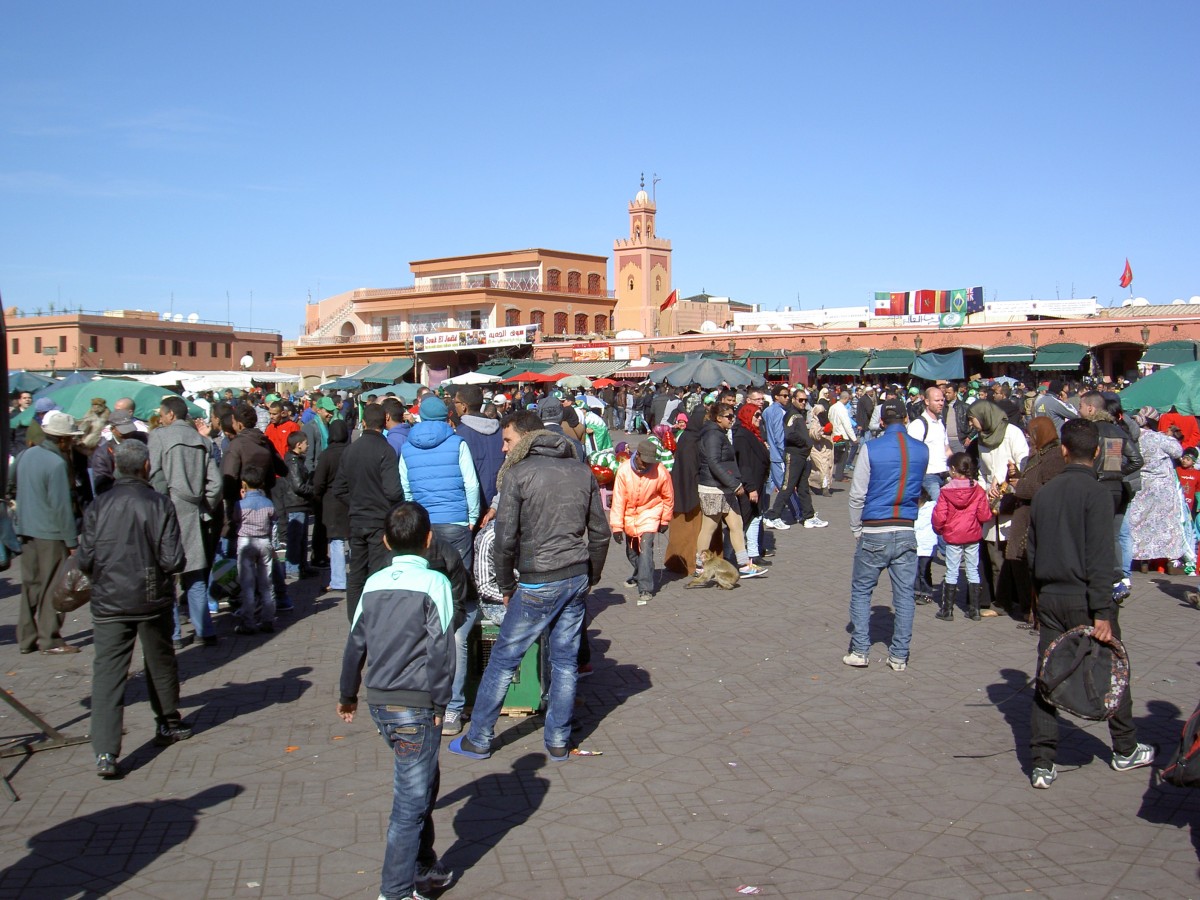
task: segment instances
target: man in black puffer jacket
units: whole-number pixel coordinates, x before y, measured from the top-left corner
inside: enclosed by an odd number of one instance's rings
[[[493,555],[497,583],[508,609],[477,692],[469,734],[450,743],[450,751],[476,760],[490,757],[494,728],[510,683],[527,649],[547,627],[551,673],[544,738],[547,751],[556,762],[568,759],[578,666],[578,654],[587,592],[599,581],[608,551],[610,531],[600,499],[599,488],[590,470],[580,465],[566,436],[539,429],[519,438],[510,422],[503,427],[504,439],[512,448],[498,478],[498,500]]]
[[[87,510],[78,550],[79,568],[93,577],[91,605],[95,651],[93,674],[91,741],[96,755],[97,775],[108,778],[119,777],[116,765],[121,743],[125,686],[135,638],[141,641],[147,676],[146,687],[157,724],[154,743],[161,747],[191,737],[191,730],[182,723],[178,708],[179,686],[177,665],[172,640],[175,575],[185,568],[185,556],[174,505],[149,485],[149,451],[145,443],[124,440],[115,450],[117,480],[112,489],[100,496]]]

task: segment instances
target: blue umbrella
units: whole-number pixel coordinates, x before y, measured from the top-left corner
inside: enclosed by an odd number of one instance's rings
[[[48,385],[55,383],[55,379],[23,370],[9,371],[9,392],[14,393],[20,393],[26,391],[35,392]]]
[[[50,396],[62,389],[70,386],[89,382],[93,380],[93,375],[76,371],[57,381],[42,388],[34,393],[33,398],[35,402],[43,397]]]

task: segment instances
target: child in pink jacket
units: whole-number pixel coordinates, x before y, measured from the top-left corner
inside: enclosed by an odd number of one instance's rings
[[[966,452],[952,454],[948,461],[951,480],[941,491],[933,511],[933,530],[946,541],[946,571],[936,619],[952,620],[960,566],[965,559],[968,584],[968,598],[967,617],[973,620],[980,620],[980,595],[982,588],[979,572],[979,544],[983,536],[982,524],[993,518],[986,492],[976,483],[977,473],[976,463]]]

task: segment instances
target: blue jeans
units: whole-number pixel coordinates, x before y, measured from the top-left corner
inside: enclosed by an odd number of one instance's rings
[[[639,594],[655,594],[655,570],[654,543],[656,532],[652,531],[639,536],[636,548],[634,539],[628,535],[624,537],[627,559],[633,568],[632,577],[636,579]]]
[[[465,606],[466,617],[464,623],[455,631],[456,667],[452,685],[452,697],[447,706],[448,711],[453,710],[461,713],[465,705],[465,684],[468,672],[468,649],[469,637],[479,613],[479,602],[468,602]]]
[[[860,534],[853,561],[850,606],[852,630],[850,651],[866,656],[870,649],[870,611],[872,594],[884,570],[888,571],[891,582],[895,623],[889,654],[897,660],[908,659],[915,608],[914,586],[917,566],[917,546],[915,533],[911,528],[889,532]]]
[[[241,624],[252,628],[273,623],[276,612],[276,600],[270,576],[270,570],[274,555],[270,537],[237,537],[237,557],[239,581],[241,592],[241,604],[236,615]]]
[[[329,588],[336,590],[346,590],[346,541],[341,539],[333,539],[329,541],[330,577]]]
[[[208,606],[208,573],[205,569],[184,573],[180,576],[181,588],[187,600],[188,612],[195,635],[200,638],[212,636],[215,632]],[[178,603],[174,606],[174,627],[172,641],[182,640],[181,625]]]
[[[372,705],[368,708],[377,728],[394,755],[393,803],[387,831],[387,840],[381,880],[381,896],[393,900],[411,895],[415,889],[416,870],[421,837],[438,772],[438,753],[441,737],[441,725],[434,725],[433,709]]]
[[[1124,511],[1117,515],[1115,524],[1117,532],[1117,546],[1119,550],[1118,565],[1120,570],[1118,580],[1131,578],[1133,555],[1132,537],[1127,515]]]
[[[559,581],[538,585],[519,584],[508,605],[506,614],[477,692],[471,725],[467,737],[469,743],[478,747],[490,748],[495,725],[512,679],[526,651],[544,630],[549,632],[549,686],[544,731],[545,744],[549,747],[568,747],[574,708],[581,632],[586,609],[585,600],[589,587],[586,574]]]
[[[473,533],[468,526],[455,524],[433,524],[431,528],[435,536],[456,549],[468,571],[473,571],[474,551]]]
[[[307,559],[307,525],[308,513],[304,511],[291,511],[287,513],[286,528],[286,574],[290,577],[298,577]]]
[[[946,568],[944,580],[946,585],[957,586],[959,574],[961,564],[965,559],[968,584],[980,584],[979,563],[979,542],[962,545],[947,543],[945,552]]]

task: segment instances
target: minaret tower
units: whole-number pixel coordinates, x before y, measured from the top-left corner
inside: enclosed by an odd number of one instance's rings
[[[644,172],[639,191],[629,206],[629,238],[614,240],[614,271],[616,282],[615,330],[634,329],[649,337],[670,331],[661,329],[660,306],[671,293],[671,241],[657,238],[655,228],[656,204],[644,189]]]

